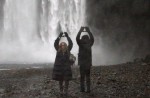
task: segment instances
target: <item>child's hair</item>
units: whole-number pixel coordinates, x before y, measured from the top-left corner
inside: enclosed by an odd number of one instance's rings
[[[66,43],[65,42],[61,42],[59,45],[59,47],[58,51],[60,52],[60,51],[64,52],[68,51],[68,47]],[[64,45],[65,47],[63,51],[61,47]]]

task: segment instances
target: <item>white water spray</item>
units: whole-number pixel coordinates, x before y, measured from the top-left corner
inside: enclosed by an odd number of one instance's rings
[[[78,49],[76,47],[75,49],[76,45],[75,38],[77,33],[82,25],[86,25],[85,10],[85,4],[86,6],[85,0],[33,0],[7,0],[5,1],[4,12],[4,28],[1,41],[0,48],[0,53],[2,57],[0,60],[1,63],[27,63],[54,62],[55,54],[56,52],[53,47],[54,41],[60,32],[61,31],[67,31],[71,37],[74,43],[74,47],[72,51],[73,53],[77,54]],[[40,5],[40,8],[38,8],[38,5]]]

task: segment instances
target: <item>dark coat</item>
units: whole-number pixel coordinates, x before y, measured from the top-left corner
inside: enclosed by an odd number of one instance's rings
[[[63,54],[60,50],[60,52],[58,51],[60,38],[58,37],[55,41],[54,46],[57,52],[54,65],[52,76],[52,79],[55,80],[59,81],[64,80],[71,80],[72,78],[72,74],[71,67],[69,59],[70,52],[72,48],[73,44],[70,38],[71,37],[67,37],[68,43],[69,43],[68,47],[68,51],[67,51]]]
[[[94,42],[94,38],[91,32],[88,32],[90,37],[88,41],[89,42],[86,42],[81,39],[80,38],[81,32],[79,32],[76,38],[77,43],[79,46],[78,61],[78,65],[81,67],[86,67],[84,68],[92,66],[92,51],[91,47],[93,46]]]

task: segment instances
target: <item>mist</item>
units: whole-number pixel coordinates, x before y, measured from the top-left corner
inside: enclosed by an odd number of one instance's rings
[[[94,36],[95,40],[94,46],[92,47],[93,65],[109,65],[123,63],[130,61],[136,58],[141,58],[150,53],[150,12],[150,0],[87,0],[74,0],[70,1],[64,0],[60,1],[48,0],[32,0],[32,2],[29,0],[22,0],[24,1],[16,0],[11,1],[7,0],[1,0],[0,3],[0,57],[1,55],[0,63],[37,63],[53,63],[55,59],[56,52],[53,45],[56,38],[61,31],[68,31],[69,35],[73,41],[74,46],[71,52],[77,57],[78,53],[78,47],[75,39],[78,32],[81,26],[89,26],[90,29]],[[64,37],[61,41],[66,41]]]
[[[64,0],[60,1],[55,0],[21,0],[23,1],[17,0],[10,1],[8,0],[1,0],[0,3],[0,9],[1,7],[0,14],[1,18],[0,19],[0,52],[1,60],[0,58],[0,63],[10,64],[13,63],[46,63],[53,63],[55,59],[56,51],[54,48],[54,42],[60,32],[68,32],[69,35],[72,39],[74,43],[74,48],[72,49],[72,53],[74,53],[77,57],[77,45],[75,42],[75,36],[80,27],[86,23],[85,20],[84,16],[85,12],[85,1],[76,0],[68,1]],[[65,37],[60,40],[63,41],[67,42]]]

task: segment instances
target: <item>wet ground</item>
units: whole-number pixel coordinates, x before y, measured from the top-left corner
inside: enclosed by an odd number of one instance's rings
[[[79,92],[80,88],[79,81],[79,71],[77,67],[73,67],[73,76],[74,80],[70,81],[69,90],[69,94],[68,98],[150,98],[150,65],[146,64],[119,64],[121,65],[102,66],[98,66],[92,67],[91,72],[91,93],[89,94],[85,93],[81,93]],[[59,93],[59,90],[57,81],[52,80],[51,77],[52,72],[52,68],[48,67],[48,66],[43,68],[43,67],[36,66],[32,67],[21,67],[5,68],[4,67],[2,71],[2,67],[1,65],[0,76],[0,98],[62,98]]]

